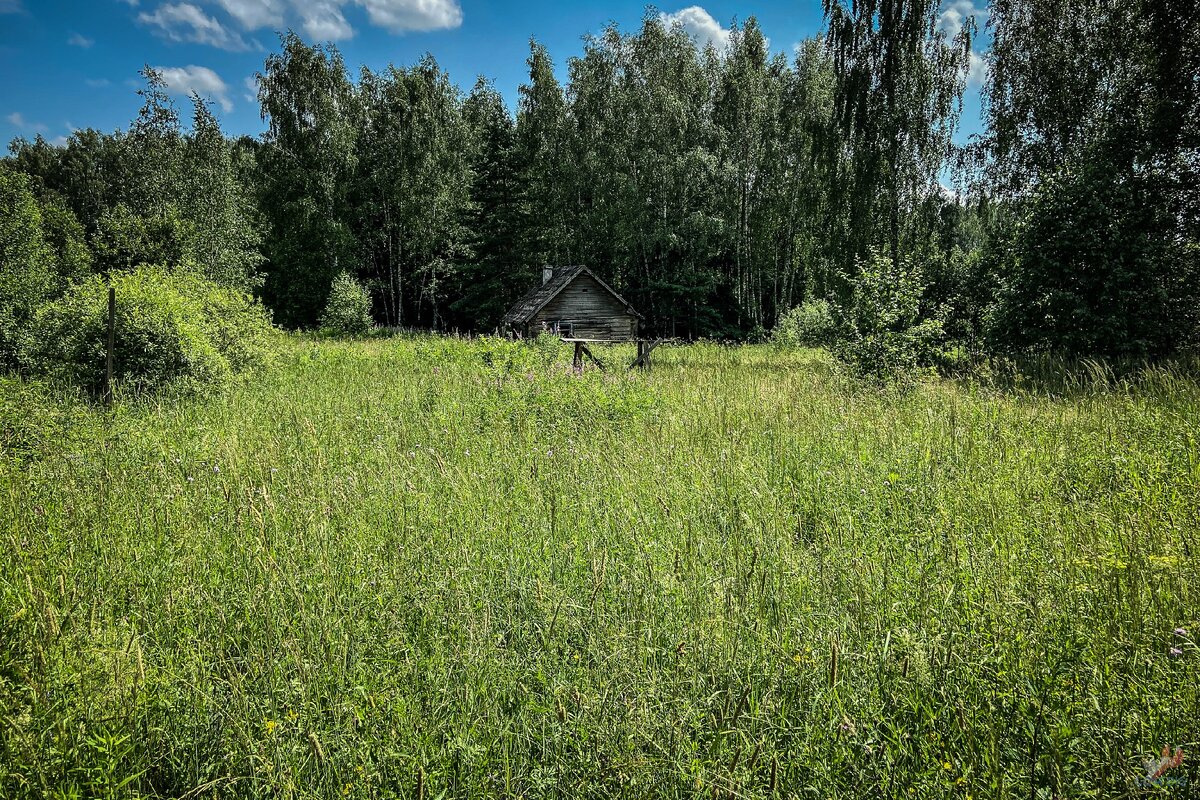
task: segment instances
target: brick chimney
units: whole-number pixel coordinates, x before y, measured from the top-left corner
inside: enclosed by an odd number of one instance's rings
[[[550,281],[553,277],[555,272],[554,267],[548,265],[544,265],[542,270],[543,284],[544,285]]]

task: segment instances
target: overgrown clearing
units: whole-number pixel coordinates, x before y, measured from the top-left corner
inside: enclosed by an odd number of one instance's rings
[[[571,375],[564,350],[434,338],[337,343],[292,339],[276,372],[211,398],[118,406],[114,414],[32,404],[28,390],[6,387],[0,509],[0,795],[467,797],[616,796],[774,797],[1111,797],[1138,794],[1144,759],[1170,745],[1200,741],[1200,609],[1200,384],[1164,368],[1117,387],[1082,386],[1062,398],[939,380],[902,396],[856,388],[820,352],[701,345],[657,350],[653,372]],[[1196,781],[1194,761],[1174,773]]]

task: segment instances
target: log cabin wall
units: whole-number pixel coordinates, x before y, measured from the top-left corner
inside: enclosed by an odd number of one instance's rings
[[[529,329],[535,336],[543,322],[550,323],[557,321],[572,323],[571,337],[579,338],[629,341],[638,338],[638,318],[632,314],[602,286],[587,274],[581,274],[540,310],[530,322]]]

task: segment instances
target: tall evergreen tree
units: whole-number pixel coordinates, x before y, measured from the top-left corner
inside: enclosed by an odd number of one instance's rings
[[[567,166],[566,98],[553,69],[553,64],[545,47],[536,41],[530,41],[529,82],[519,88],[519,105],[516,127],[516,145],[522,196],[522,249],[524,261],[533,264],[567,264],[573,259],[573,242],[567,218],[568,202],[565,190]]]
[[[517,240],[519,234],[518,203],[520,192],[515,152],[515,124],[500,95],[490,83],[480,78],[463,104],[463,117],[469,136],[469,162],[472,178],[469,204],[464,210],[464,226],[472,253],[459,276],[459,298],[453,305],[463,327],[486,331],[496,328],[506,310],[535,278],[534,268],[521,260]]]

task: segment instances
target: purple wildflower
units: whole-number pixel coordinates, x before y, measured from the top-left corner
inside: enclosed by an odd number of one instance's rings
[[[1169,655],[1173,658],[1178,658],[1182,657],[1183,653],[1182,649],[1178,647],[1170,647]]]
[[[1174,634],[1178,637],[1187,637],[1188,633],[1186,629],[1182,627],[1177,627],[1179,628],[1174,629]]]

